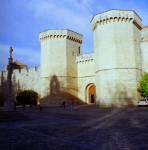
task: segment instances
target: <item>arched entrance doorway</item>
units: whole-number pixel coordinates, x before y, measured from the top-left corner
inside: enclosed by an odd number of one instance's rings
[[[91,84],[87,85],[85,92],[86,92],[85,95],[85,102],[88,103],[96,103],[96,88],[94,84],[95,83],[89,83]]]
[[[89,103],[96,103],[96,87],[94,85],[90,87],[89,90]]]

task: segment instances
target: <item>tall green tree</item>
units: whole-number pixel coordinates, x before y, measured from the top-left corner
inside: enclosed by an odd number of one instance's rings
[[[140,82],[140,87],[137,89],[141,96],[144,97],[148,98],[148,73],[145,72],[143,76],[142,74],[142,80]]]

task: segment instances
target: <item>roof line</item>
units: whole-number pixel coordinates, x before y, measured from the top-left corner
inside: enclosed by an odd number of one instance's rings
[[[132,11],[137,15],[142,22],[142,20],[137,14],[135,11],[131,10],[124,10],[114,9],[110,9],[112,10],[104,11],[107,12],[113,10],[126,11]],[[90,23],[91,23],[93,19],[96,15],[104,13],[104,12],[100,12],[102,13],[95,14],[91,20]]]
[[[47,30],[40,32],[38,33],[40,33],[50,30],[67,30],[78,34],[82,36],[83,36],[83,35],[73,31],[69,29],[47,29]]]
[[[146,28],[148,27],[148,26],[146,26],[141,29]]]

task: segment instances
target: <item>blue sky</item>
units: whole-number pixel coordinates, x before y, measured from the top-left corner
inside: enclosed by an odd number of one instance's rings
[[[13,60],[15,61],[16,59],[29,67],[35,67],[40,66],[40,52],[39,33],[48,29],[69,29],[83,35],[82,53],[89,53],[94,51],[93,34],[91,30],[90,23],[91,20],[94,15],[105,11],[113,9],[130,10],[134,10],[140,17],[143,21],[143,27],[148,26],[148,0],[0,0],[0,71],[4,71],[4,66],[8,64],[9,50],[12,45],[13,49]]]

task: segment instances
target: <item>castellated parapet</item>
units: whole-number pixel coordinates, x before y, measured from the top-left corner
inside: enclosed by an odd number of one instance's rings
[[[94,53],[88,53],[90,54],[85,54],[76,56],[76,60],[78,64],[78,62],[90,61],[94,60]]]
[[[140,31],[142,28],[142,21],[140,17],[133,11],[117,10],[112,10],[105,12],[95,15],[94,16],[91,21],[91,29],[93,32],[98,25],[102,25],[107,24],[113,22],[132,22]]]
[[[50,38],[51,39],[58,38],[60,39],[65,38],[70,40],[81,44],[83,39],[82,36],[82,35],[67,29],[68,30],[64,29],[54,29],[56,30],[52,29],[48,29],[50,30],[47,30],[43,32],[42,31],[39,35],[39,39],[41,43],[43,40],[46,40]]]

